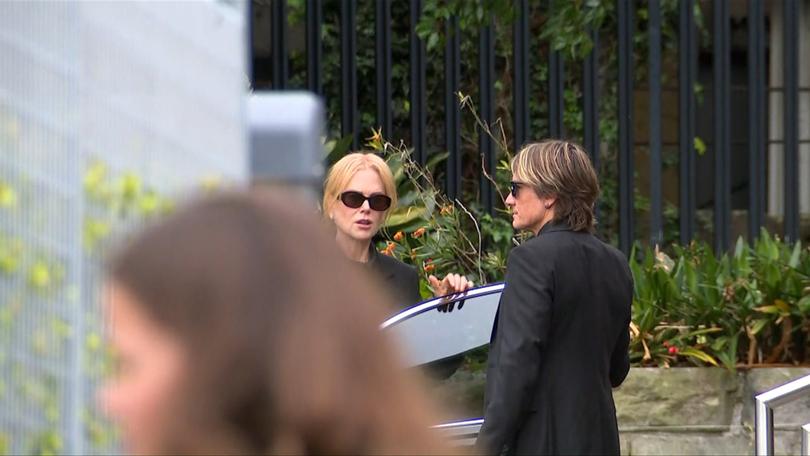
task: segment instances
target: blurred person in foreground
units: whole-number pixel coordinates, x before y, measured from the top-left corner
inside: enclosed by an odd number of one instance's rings
[[[407,307],[422,301],[419,290],[419,278],[415,268],[389,256],[378,253],[372,241],[390,212],[396,207],[397,197],[394,178],[390,169],[383,159],[372,153],[351,153],[338,160],[330,169],[324,184],[323,213],[335,227],[335,240],[344,255],[376,276],[387,289],[400,307]],[[464,276],[451,272],[441,280],[431,274],[428,279],[436,297],[464,292],[474,284]]]
[[[536,235],[512,250],[508,258],[505,285],[495,323],[489,355],[483,424],[476,444],[478,451],[499,454],[619,454],[620,448],[612,388],[621,385],[629,370],[628,352],[630,312],[633,293],[632,277],[625,255],[593,236],[595,222],[593,209],[599,190],[596,174],[582,146],[566,141],[548,140],[525,146],[511,162],[513,180],[510,193],[505,202],[512,212],[514,229],[532,231]]]
[[[121,250],[111,263],[107,307],[111,323],[111,340],[120,362],[120,369],[101,392],[102,405],[121,427],[127,452],[142,454],[257,454],[274,453],[317,454],[420,453],[446,452],[429,427],[436,422],[416,383],[401,366],[393,343],[379,328],[387,300],[344,265],[333,241],[317,228],[321,223],[300,211],[294,197],[256,191],[246,194],[224,194],[192,204],[139,234]]]

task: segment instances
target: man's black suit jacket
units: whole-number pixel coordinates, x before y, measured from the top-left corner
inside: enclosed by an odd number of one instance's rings
[[[629,370],[628,350],[630,313],[633,294],[633,282],[627,261],[622,253],[586,232],[574,232],[562,223],[547,223],[537,235],[512,250],[507,261],[506,283],[496,319],[488,363],[484,422],[477,443],[478,450],[491,453],[524,454],[619,454],[619,441],[612,389],[622,383]]]

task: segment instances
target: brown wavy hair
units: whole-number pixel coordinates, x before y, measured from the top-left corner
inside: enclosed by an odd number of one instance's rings
[[[593,232],[596,224],[594,212],[594,204],[599,194],[599,185],[597,175],[586,152],[582,146],[570,141],[554,139],[550,139],[539,142],[527,144],[512,160],[511,169],[517,179],[532,186],[535,192],[542,197],[555,197],[554,210],[554,222],[565,222],[572,230]]]
[[[415,378],[401,367],[398,352],[387,334],[378,329],[388,310],[384,296],[346,266],[334,244],[319,227],[317,216],[300,211],[292,197],[255,190],[248,193],[226,193],[192,204],[138,235],[121,250],[111,263],[111,282],[129,292],[153,321],[176,336],[186,350],[189,362],[176,398],[167,406],[172,418],[165,430],[163,450],[168,453],[245,454],[271,453],[324,454],[411,453],[443,453],[447,451],[429,426],[437,422]]]

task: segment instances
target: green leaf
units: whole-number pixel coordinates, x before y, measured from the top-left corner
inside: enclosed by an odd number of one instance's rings
[[[794,248],[788,264],[792,268],[797,268],[799,264],[800,260],[800,256],[802,251],[801,248],[801,242],[797,241],[794,246]]]
[[[103,347],[103,341],[101,337],[96,332],[91,332],[86,336],[85,343],[86,349],[91,352],[95,352],[99,350]]]
[[[154,214],[158,212],[160,208],[161,204],[160,197],[156,193],[152,191],[148,191],[143,194],[138,200],[137,205],[139,211],[141,215],[145,216],[149,216]],[[205,186],[211,185],[210,183],[206,183]]]
[[[110,225],[105,221],[87,217],[85,220],[83,228],[83,245],[86,249],[91,250],[95,248],[99,241],[100,241],[109,235],[111,231]]]
[[[335,141],[330,141],[332,148],[327,150],[326,162],[330,166],[337,162],[341,158],[346,155],[350,148],[353,140],[353,135],[347,135]]]
[[[446,160],[449,156],[449,152],[445,151],[438,153],[434,154],[429,157],[425,164],[425,168],[430,171],[433,172],[438,164]]]
[[[83,179],[84,190],[92,196],[97,197],[102,193],[102,187],[107,176],[107,167],[103,162],[97,161],[86,169]]]
[[[723,331],[723,329],[718,327],[712,327],[710,328],[705,328],[690,332],[686,335],[687,338],[696,336],[701,335],[714,333]]]
[[[760,312],[768,314],[781,314],[783,311],[778,307],[774,305],[767,305],[769,306],[764,306],[758,307],[754,309]]]
[[[428,51],[433,50],[437,46],[439,39],[439,38],[438,34],[434,32],[429,35],[427,42],[426,47]]]
[[[810,314],[810,295],[807,295],[803,297],[797,302],[797,307],[798,307],[801,313],[806,315]]]
[[[728,337],[720,337],[716,339],[710,345],[713,351],[717,352],[721,351],[725,347],[728,342]]]
[[[417,224],[423,224],[425,219],[426,208],[422,207],[408,207],[401,211],[397,211],[389,216],[385,224],[385,229],[390,232],[403,231],[407,231],[407,227],[411,227]]]
[[[12,274],[18,270],[22,253],[22,242],[18,240],[7,240],[0,237],[0,272],[7,274]]]
[[[705,144],[701,138],[696,136],[694,139],[694,147],[697,153],[701,156],[705,154],[707,150],[706,144]]]
[[[48,287],[52,282],[52,274],[48,265],[42,262],[36,262],[31,268],[29,272],[29,284],[36,289],[43,289]]]
[[[746,248],[746,244],[741,235],[737,240],[734,254],[735,258],[742,258],[742,257],[745,253]]]
[[[126,200],[134,200],[140,193],[143,187],[141,178],[133,172],[128,172],[121,176],[118,182],[118,187],[121,197]]]
[[[701,350],[689,347],[680,350],[679,354],[684,356],[688,356],[699,360],[714,366],[719,366],[717,362],[712,356],[705,352]]]
[[[737,361],[737,357],[738,337],[734,336],[728,336],[726,340],[730,341],[729,342],[726,350],[721,352],[716,353],[718,358],[728,370],[733,371],[735,370]]]
[[[18,199],[16,191],[10,185],[0,181],[0,208],[6,208],[8,209],[16,207]]]
[[[753,325],[751,325],[751,331],[752,335],[756,335],[757,334],[767,325],[771,323],[771,320],[767,319],[759,319],[755,320]]]

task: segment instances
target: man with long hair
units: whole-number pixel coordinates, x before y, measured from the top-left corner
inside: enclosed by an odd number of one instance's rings
[[[525,146],[511,162],[513,180],[510,193],[505,202],[512,212],[514,229],[532,231],[536,235],[511,251],[507,264],[506,283],[497,314],[488,361],[485,418],[477,443],[479,451],[500,454],[619,454],[619,440],[612,389],[622,383],[629,370],[628,345],[633,283],[627,260],[621,252],[592,235],[595,224],[593,209],[599,190],[596,174],[585,151],[579,145],[566,141],[548,140]]]

